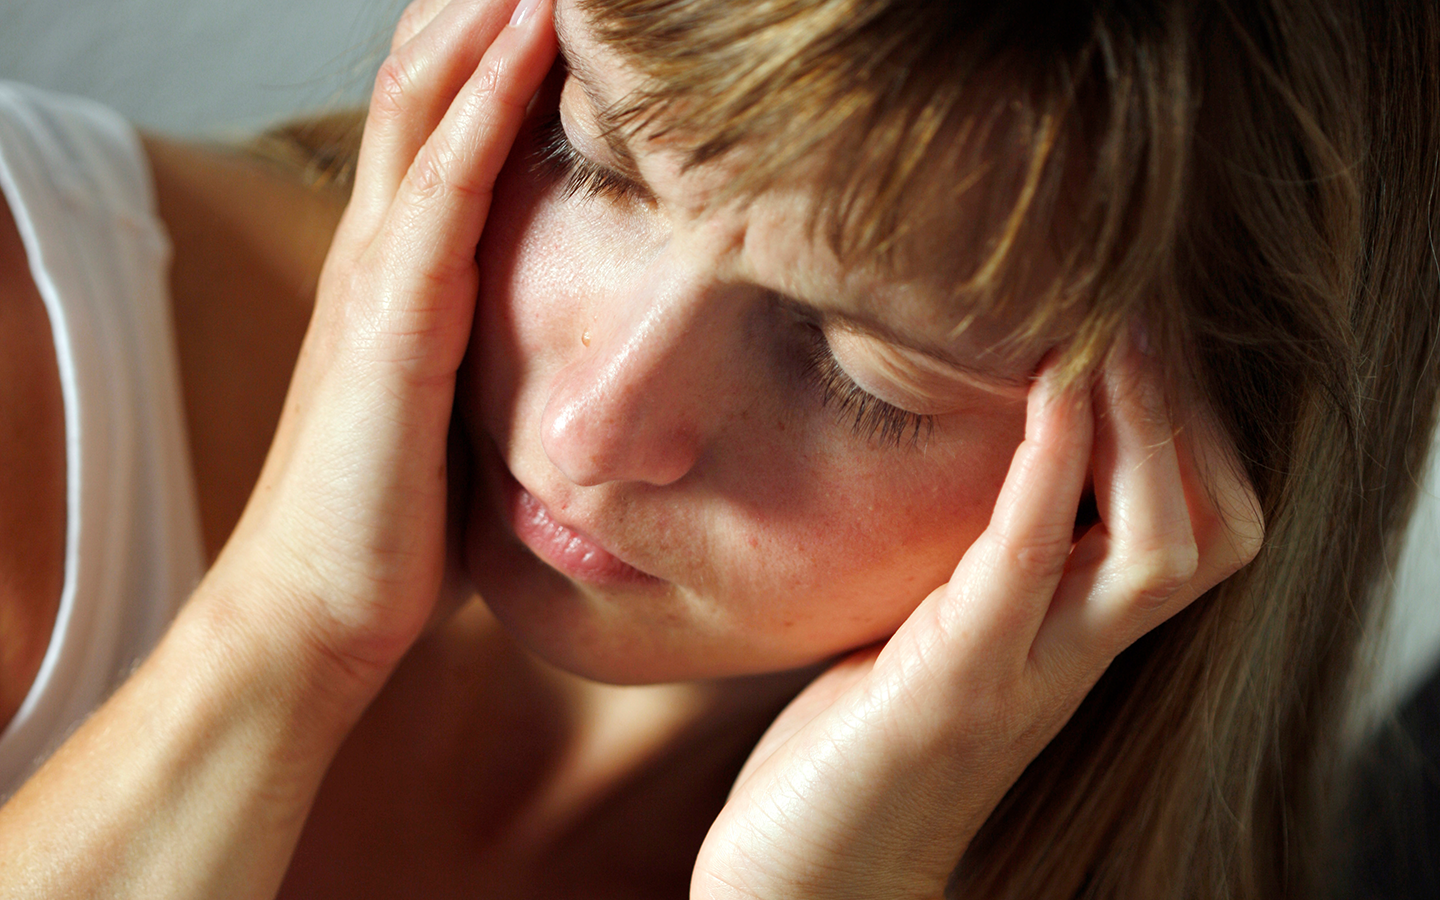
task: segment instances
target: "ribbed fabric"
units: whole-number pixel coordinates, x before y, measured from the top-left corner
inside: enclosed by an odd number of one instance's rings
[[[157,216],[148,162],[134,130],[114,112],[93,103],[0,81],[0,183],[22,237],[33,277],[51,321],[65,407],[67,512],[64,584],[55,628],[42,667],[19,712],[0,736],[0,798],[8,796],[67,734],[114,689],[154,645],[203,572],[204,560],[168,298],[169,240]]]

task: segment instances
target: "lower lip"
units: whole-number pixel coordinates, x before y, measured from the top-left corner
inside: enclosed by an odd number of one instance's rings
[[[557,522],[546,506],[507,473],[505,478],[505,501],[507,517],[517,537],[539,558],[562,573],[576,580],[600,586],[658,584],[661,580],[632,566],[612,554],[586,535]]]

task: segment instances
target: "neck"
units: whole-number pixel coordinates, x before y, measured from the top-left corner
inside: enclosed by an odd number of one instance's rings
[[[370,839],[369,831],[382,827],[387,840],[409,841],[411,835],[447,835],[444,845],[416,837],[416,846],[400,849],[441,866],[482,867],[489,878],[503,872],[614,871],[617,862],[676,868],[668,874],[681,884],[745,757],[770,720],[808,677],[808,673],[671,685],[621,687],[590,682],[543,663],[509,639],[480,601],[472,602],[417,643],[341,750],[311,817],[314,833],[332,836],[302,849],[300,856],[323,868]]]
[[[745,758],[782,707],[814,676],[810,671],[708,681],[641,686],[606,685],[561,672],[525,654],[526,660],[563,698],[563,720],[553,764],[528,803],[512,822],[507,838],[511,851],[530,858],[554,846],[580,822],[593,821],[600,827],[615,827],[617,814],[632,828],[642,828],[664,839],[655,823],[712,822]],[[672,835],[680,844],[697,843],[679,858],[691,859],[704,829],[691,836],[682,828]]]

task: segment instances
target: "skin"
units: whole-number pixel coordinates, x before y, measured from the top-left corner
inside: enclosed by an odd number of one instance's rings
[[[745,498],[785,485],[715,459],[717,446],[754,463],[730,428],[773,450],[778,421],[812,441],[813,454],[778,461],[785,471],[839,477],[867,473],[899,491],[912,484],[846,437],[815,399],[785,388],[736,406],[766,366],[736,365],[736,324],[756,322],[759,287],[786,288],[765,273],[789,264],[823,287],[826,267],[783,236],[798,209],[782,198],[746,220],[699,220],[674,210],[634,228],[653,263],[635,283],[677,292],[627,292],[602,279],[582,299],[609,317],[568,340],[522,316],[461,375],[473,323],[491,315],[487,284],[522,312],[547,311],[543,277],[520,235],[526,209],[548,237],[578,240],[617,223],[567,224],[550,188],[503,169],[555,51],[546,4],[511,24],[511,4],[421,1],[408,10],[376,85],[357,183],[317,282],[316,304],[266,462],[232,536],[158,650],[0,811],[0,845],[21,849],[0,866],[0,893],[13,897],[528,896],[675,896],[688,881],[691,897],[936,897],[969,837],[1118,652],[1251,558],[1260,540],[1248,494],[1201,415],[1172,424],[1160,399],[1158,365],[1132,342],[1118,349],[1094,383],[1066,389],[1042,363],[1014,416],[1024,436],[1004,454],[984,514],[943,537],[958,542],[931,585],[871,585],[897,632],[819,673],[644,688],[599,686],[537,661],[500,632],[478,604],[441,617],[458,588],[455,502],[450,429],[457,390],[480,477],[468,502],[471,573],[521,638],[579,670],[651,678],[692,657],[696,673],[758,669],[834,653],[884,633],[881,621],[797,619],[804,629],[762,612],[732,567],[756,533],[782,576],[822,589],[793,543],[814,538],[795,517],[746,515]],[[485,570],[486,438],[513,470],[569,513],[569,498],[548,493],[568,477],[583,515],[636,509],[634,532],[605,535],[680,586],[636,607],[522,566],[516,583],[544,592],[533,606],[511,606]],[[669,555],[649,496],[692,489],[716,527],[715,596],[696,590],[693,548]],[[644,390],[680,390],[673,407],[687,428],[656,427],[636,402]],[[1101,521],[1075,541],[1075,509],[1091,483]],[[860,506],[799,492],[788,504],[854,516]],[[777,261],[742,249],[774,227]],[[685,627],[637,648],[636,639],[675,616]],[[687,342],[696,322],[714,326],[719,349]],[[523,554],[513,540],[496,537],[500,563]],[[696,525],[682,518],[664,532],[689,541]],[[694,378],[676,378],[680,358],[701,363]],[[754,626],[755,638],[733,651],[723,645]],[[780,634],[804,648],[782,659]],[[777,717],[773,710],[815,676]]]
[[[568,196],[563,180],[535,170],[534,135],[525,135],[496,186],[496,201],[480,248],[481,297],[459,406],[480,462],[467,542],[467,566],[490,606],[520,639],[560,667],[605,680],[646,682],[762,672],[807,665],[891,634],[982,531],[1024,426],[1024,384],[1040,357],[989,360],[981,339],[1004,323],[984,323],[957,339],[947,336],[955,316],[937,286],[845,265],[806,232],[811,191],[769,192],[738,208],[710,211],[706,200],[724,174],[708,168],[683,173],[678,151],[634,146],[638,199]],[[638,586],[595,584],[559,577],[494,522],[501,480],[514,478],[564,521],[661,581]],[[805,377],[805,358],[817,342],[795,311],[820,319],[854,380],[934,417],[923,438],[890,443],[856,434],[845,410],[823,404],[821,390]],[[613,169],[620,165],[599,135],[600,104],[618,101],[637,79],[591,39],[574,5],[561,4],[556,18],[575,68],[587,71],[595,99],[569,76],[557,100],[571,142]],[[878,311],[905,344],[854,330]],[[968,370],[941,363],[914,348],[936,348],[968,364]],[[940,253],[934,249],[914,263],[921,272],[939,268]]]
[[[310,310],[320,264],[345,198],[317,194],[282,173],[228,149],[143,136],[161,214],[174,248],[170,290],[190,446],[207,557],[213,560],[228,537],[254,485],[274,429]],[[0,593],[0,728],[14,714],[35,676],[55,622],[63,580],[66,511],[63,404],[50,324],[7,203],[0,197],[0,314],[6,317],[0,332],[0,356],[10,368],[0,398],[0,453],[7,462],[0,470],[0,525],[7,535]]]

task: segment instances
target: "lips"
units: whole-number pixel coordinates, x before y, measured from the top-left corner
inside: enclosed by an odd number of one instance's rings
[[[539,558],[557,570],[575,580],[599,586],[629,586],[662,583],[660,579],[641,570],[621,559],[590,535],[557,519],[549,508],[522,485],[507,470],[502,473],[504,514],[516,536]]]

